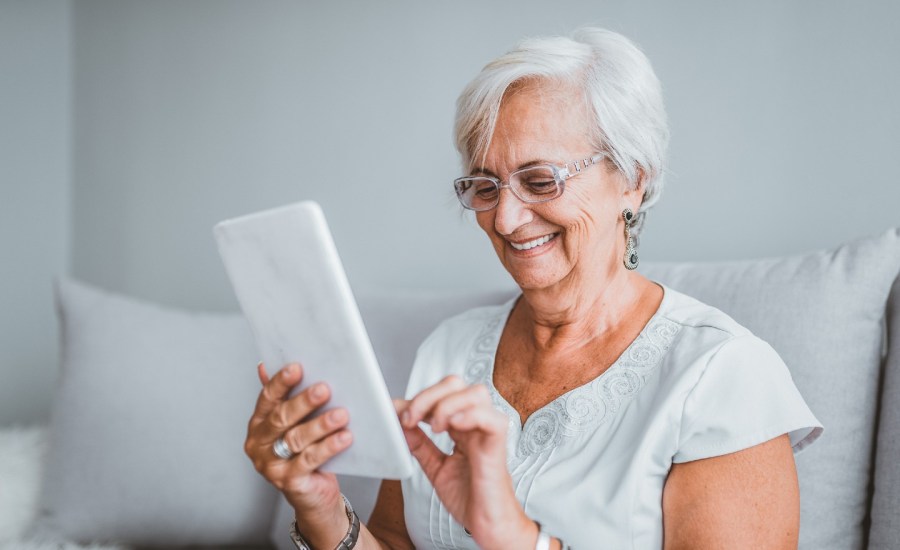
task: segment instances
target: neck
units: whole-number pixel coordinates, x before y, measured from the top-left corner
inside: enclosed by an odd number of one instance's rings
[[[593,278],[581,278],[577,281],[564,280],[552,287],[543,289],[523,290],[523,298],[518,307],[523,328],[537,350],[561,350],[582,345],[586,342],[612,334],[626,320],[629,313],[634,310],[640,299],[643,283],[650,283],[637,274],[614,268],[607,273],[595,273]]]

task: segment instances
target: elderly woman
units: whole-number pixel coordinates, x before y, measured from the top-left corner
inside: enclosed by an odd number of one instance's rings
[[[459,98],[455,137],[467,175],[453,182],[462,206],[472,211],[522,295],[500,306],[477,308],[446,321],[421,345],[409,382],[408,400],[396,403],[410,450],[422,468],[410,480],[384,481],[370,522],[361,526],[333,476],[316,468],[351,444],[347,413],[340,408],[311,420],[308,415],[328,401],[328,388],[320,383],[286,400],[302,376],[300,365],[289,365],[270,380],[261,367],[264,387],[250,425],[246,449],[259,471],[283,493],[296,511],[293,538],[299,548],[479,548],[492,549],[797,548],[799,524],[799,492],[793,454],[817,438],[822,429],[797,391],[786,368],[774,350],[723,313],[638,274],[636,240],[647,212],[660,195],[667,131],[659,84],[645,56],[623,36],[605,30],[585,29],[568,38],[532,39],[486,66]],[[287,460],[272,452],[276,441],[293,455]]]

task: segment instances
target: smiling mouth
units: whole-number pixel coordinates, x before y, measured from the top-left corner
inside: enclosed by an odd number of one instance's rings
[[[560,233],[553,233],[528,241],[521,243],[517,243],[510,241],[508,241],[513,248],[520,251],[528,250],[542,246],[554,239]]]

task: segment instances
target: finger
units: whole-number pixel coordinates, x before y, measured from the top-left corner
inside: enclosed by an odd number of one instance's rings
[[[273,442],[282,435],[327,402],[330,397],[330,390],[326,384],[319,382],[305,389],[289,399],[280,402],[274,407],[257,428],[257,435],[263,443]]]
[[[392,399],[392,401],[395,411],[399,415],[408,408],[409,400],[398,398]]]
[[[349,422],[349,415],[347,410],[342,408],[336,408],[316,418],[303,423],[287,431],[283,437],[291,452],[298,455],[307,448],[334,433],[346,427]]]
[[[283,401],[291,389],[301,381],[302,377],[302,369],[299,364],[294,363],[288,365],[283,368],[273,377],[265,385],[259,396],[254,413],[255,417],[264,417],[270,413],[279,404]]]
[[[401,422],[404,427],[409,428],[413,428],[430,414],[434,405],[446,396],[462,389],[466,387],[465,382],[458,376],[451,375],[445,378],[436,384],[425,389],[413,398],[408,404],[406,410],[401,413]]]
[[[475,407],[490,411],[494,410],[487,388],[482,384],[476,384],[455,392],[448,394],[435,404],[430,416],[429,423],[435,433],[440,433],[448,429],[448,421],[450,417],[463,410]]]
[[[404,429],[404,435],[411,453],[419,463],[429,480],[433,481],[444,461],[447,457],[424,432],[420,427],[416,426],[410,429]]]
[[[448,418],[448,430],[461,432],[479,430],[492,434],[505,436],[509,421],[506,415],[496,409],[477,406],[473,406],[456,412]]]
[[[411,400],[408,400],[396,398],[392,399],[392,403],[397,414],[399,421],[400,419],[401,428],[405,430],[406,428],[404,419],[405,417],[404,413],[408,410]]]
[[[352,434],[348,429],[343,429],[321,440],[314,444],[308,446],[298,455],[291,459],[294,464],[295,468],[299,469],[301,474],[307,474],[316,470],[330,459],[346,449],[352,444]]]
[[[257,368],[258,372],[258,376],[261,383],[264,387],[268,383],[270,379],[263,362],[259,362]]]

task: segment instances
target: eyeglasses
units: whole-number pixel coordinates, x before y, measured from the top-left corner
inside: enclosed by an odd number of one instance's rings
[[[577,175],[587,168],[598,163],[606,155],[601,152],[587,159],[573,161],[563,166],[544,164],[529,167],[513,172],[505,183],[494,177],[482,176],[461,177],[454,180],[454,186],[458,199],[464,208],[476,211],[486,211],[498,206],[501,188],[508,187],[519,200],[526,203],[540,203],[550,201],[562,195],[566,180]]]

